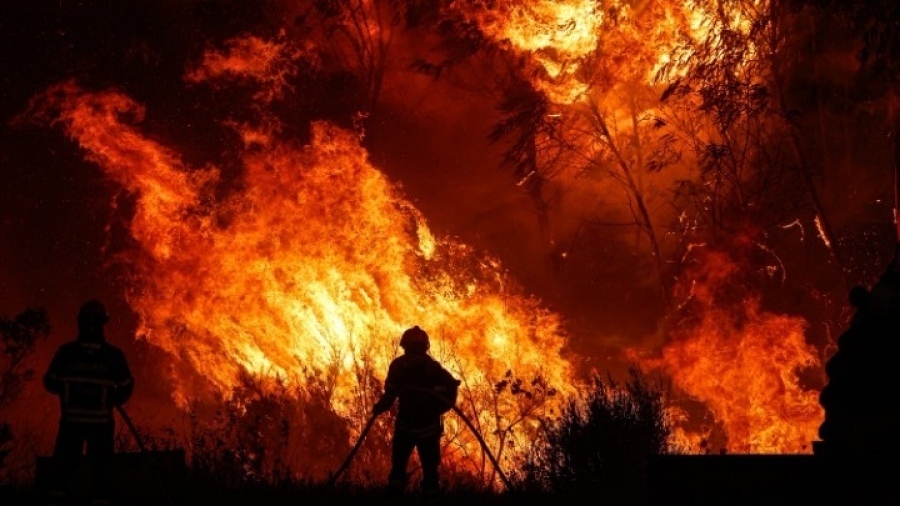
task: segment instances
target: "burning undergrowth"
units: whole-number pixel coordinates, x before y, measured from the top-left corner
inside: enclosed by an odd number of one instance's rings
[[[312,143],[301,147],[267,130],[241,126],[243,175],[238,190],[222,198],[213,197],[220,173],[213,167],[189,168],[174,149],[162,145],[140,132],[141,106],[116,91],[90,92],[65,83],[44,95],[44,113],[55,110],[56,120],[106,174],[136,198],[129,230],[137,246],[130,254],[135,280],[126,297],[140,319],[137,335],[164,350],[172,357],[167,370],[175,386],[174,400],[183,408],[233,397],[249,381],[258,391],[236,407],[245,411],[270,397],[274,385],[305,408],[290,416],[307,428],[322,426],[326,433],[307,436],[330,439],[328,455],[344,449],[367,418],[387,365],[397,352],[397,335],[415,323],[432,332],[434,353],[463,381],[465,410],[477,422],[505,461],[513,461],[537,426],[537,418],[555,405],[554,394],[572,389],[572,370],[561,354],[564,341],[558,317],[520,293],[495,260],[480,256],[464,245],[433,236],[421,215],[380,172],[369,164],[356,134],[325,123],[314,124]],[[474,439],[450,420],[446,429],[459,449],[447,453],[458,466],[485,470]],[[497,385],[519,378],[531,386],[514,390]],[[291,467],[308,471],[298,455]],[[316,416],[325,424],[307,423]]]
[[[282,96],[308,74],[338,63],[317,53],[323,49],[282,33],[272,40],[251,36],[227,40],[182,76],[191,90],[250,89],[220,122],[235,142],[220,149],[228,167],[189,162],[191,147],[157,139],[144,121],[145,107],[120,90],[83,88],[71,82],[55,86],[35,100],[32,112],[59,127],[128,199],[127,232],[132,245],[123,252],[132,276],[124,292],[138,319],[137,336],[165,352],[174,402],[189,418],[183,439],[203,466],[232,462],[241,477],[279,475],[319,479],[335,468],[367,419],[402,330],[416,323],[432,333],[434,354],[464,381],[461,406],[506,466],[517,467],[583,384],[563,351],[567,337],[560,316],[520,289],[499,261],[459,241],[434,235],[420,210],[370,161],[362,143],[365,132],[321,120],[287,125]],[[636,230],[623,255],[641,259],[624,278],[657,280],[671,316],[660,325],[665,338],[656,355],[635,351],[629,358],[666,376],[674,389],[666,411],[677,423],[672,442],[692,450],[714,447],[740,452],[806,451],[821,415],[814,393],[800,385],[799,372],[822,368],[816,351],[806,343],[804,320],[767,308],[754,285],[741,283],[739,265],[760,265],[698,244],[734,231],[734,216],[747,217],[770,199],[746,200],[744,193],[763,159],[781,176],[793,162],[778,143],[777,156],[766,158],[769,137],[788,138],[769,116],[760,121],[764,72],[734,86],[752,92],[750,108],[729,110],[727,123],[700,114],[689,96],[680,110],[698,134],[684,142],[674,116],[667,119],[662,109],[692,93],[686,68],[696,53],[715,61],[722,38],[745,40],[730,50],[756,62],[751,28],[767,27],[764,19],[748,20],[758,1],[711,13],[711,3],[690,1],[640,6],[612,3],[602,11],[594,2],[528,2],[512,5],[457,0],[441,11],[480,33],[482,43],[503,51],[517,75],[510,76],[538,106],[501,124],[520,133],[527,166],[519,182],[528,187],[566,174],[564,185],[598,188],[597,197]],[[490,483],[493,475],[473,436],[454,417],[447,417],[447,466],[472,480]],[[359,41],[341,31],[343,43],[388,59],[388,43],[401,21],[373,28],[383,8],[363,1],[357,15],[379,15],[357,23]],[[354,482],[382,479],[389,424],[381,420],[351,473]],[[707,189],[690,209],[664,199],[675,180]],[[735,173],[697,166],[709,152]],[[744,78],[744,59],[726,64],[728,76]],[[708,203],[712,200],[735,203],[723,219]],[[693,225],[667,230],[663,223],[680,214]],[[539,118],[539,128],[513,128],[520,117]],[[738,198],[719,187],[728,176]],[[292,127],[311,134],[301,141],[288,132]],[[355,20],[319,12],[335,23]],[[702,228],[709,214],[719,229]],[[666,79],[683,79],[682,85],[668,88]],[[365,123],[366,112],[344,122]],[[528,189],[539,202],[542,189]]]

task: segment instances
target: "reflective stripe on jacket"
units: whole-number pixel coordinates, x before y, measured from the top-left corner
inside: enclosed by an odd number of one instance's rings
[[[399,399],[399,407],[397,417],[397,429],[409,433],[414,431],[430,434],[436,429],[438,433],[442,432],[441,415],[449,409],[455,401],[455,390],[460,383],[433,358],[424,353],[405,353],[391,362],[385,384],[385,391],[378,403],[389,405],[393,403],[395,399]],[[446,392],[454,392],[449,397],[450,405],[442,399],[447,396]]]
[[[128,400],[133,390],[133,380],[125,357],[119,349],[104,342],[92,342],[74,341],[62,345],[57,351],[43,380],[46,389],[60,397],[61,416],[64,420],[81,423],[107,423],[112,421],[112,409]]]

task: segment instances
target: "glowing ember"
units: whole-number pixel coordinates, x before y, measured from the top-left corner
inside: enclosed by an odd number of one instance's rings
[[[137,281],[127,296],[139,319],[139,335],[172,355],[177,402],[184,406],[191,399],[211,393],[227,397],[245,370],[258,377],[282,378],[289,382],[318,381],[331,387],[331,408],[343,417],[370,410],[358,394],[361,369],[383,374],[397,350],[398,335],[415,323],[432,333],[434,351],[464,383],[467,407],[485,429],[485,435],[497,442],[494,428],[520,413],[515,401],[492,402],[496,384],[510,370],[521,379],[543,378],[548,384],[565,391],[572,382],[569,364],[559,354],[564,341],[557,317],[541,308],[537,301],[514,293],[497,261],[481,258],[467,246],[433,237],[421,215],[380,172],[370,165],[354,134],[324,123],[314,124],[312,144],[300,147],[257,131],[248,132],[242,152],[244,172],[240,190],[218,200],[212,197],[219,173],[213,168],[197,169],[186,166],[177,153],[143,135],[136,125],[144,114],[140,106],[118,92],[85,92],[68,83],[47,92],[48,107],[59,108],[58,121],[110,178],[120,184],[136,199],[130,231],[140,249],[132,255]],[[527,445],[527,429],[502,436]],[[457,441],[472,447],[456,456],[478,454],[474,441],[462,438]]]

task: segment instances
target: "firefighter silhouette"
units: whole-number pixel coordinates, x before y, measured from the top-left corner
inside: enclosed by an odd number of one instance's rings
[[[63,504],[71,479],[84,453],[88,459],[91,472],[91,504],[110,504],[112,485],[112,460],[114,452],[114,428],[113,409],[129,400],[133,390],[133,381],[126,358],[119,349],[105,341],[104,326],[110,319],[102,303],[91,299],[81,306],[78,316],[78,335],[76,339],[60,346],[43,378],[45,389],[59,397],[61,414],[53,455],[54,471],[48,494],[48,504]]]
[[[374,414],[378,415],[390,409],[396,399],[399,403],[392,443],[392,466],[389,476],[388,491],[397,495],[405,489],[407,481],[407,468],[413,449],[417,450],[423,473],[421,485],[423,493],[429,495],[437,493],[439,485],[440,439],[443,432],[442,415],[451,409],[455,404],[460,381],[456,379],[427,353],[430,347],[429,336],[425,331],[416,326],[405,331],[399,343],[405,353],[391,362],[385,384],[385,391],[374,407]]]

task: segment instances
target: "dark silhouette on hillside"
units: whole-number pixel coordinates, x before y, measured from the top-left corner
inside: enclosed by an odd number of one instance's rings
[[[396,399],[400,398],[392,444],[392,467],[389,477],[389,492],[397,495],[405,489],[407,481],[407,465],[413,450],[417,450],[423,473],[421,487],[424,494],[435,495],[439,489],[440,439],[443,432],[442,415],[451,409],[455,404],[460,381],[456,379],[427,353],[430,347],[429,337],[425,331],[416,326],[405,331],[399,343],[405,353],[391,362],[385,384],[385,392],[375,405],[373,411],[377,415],[390,409]]]
[[[126,358],[121,350],[105,341],[104,326],[110,319],[103,305],[98,300],[90,300],[82,305],[78,317],[78,335],[76,340],[63,344],[57,351],[43,379],[45,388],[60,398],[61,417],[53,455],[54,471],[51,484],[47,493],[48,504],[63,504],[76,468],[85,452],[90,464],[92,481],[90,485],[93,505],[110,504],[112,492],[112,463],[114,451],[114,426],[113,409],[125,403],[132,395],[133,381]]]
[[[818,432],[824,443],[818,448],[822,454],[845,456],[893,455],[900,450],[900,405],[896,401],[900,392],[900,247],[898,253],[871,291],[859,286],[851,289],[849,299],[855,310],[848,329],[838,339],[838,351],[826,364],[827,384],[820,396],[820,402],[825,410],[825,419]]]

